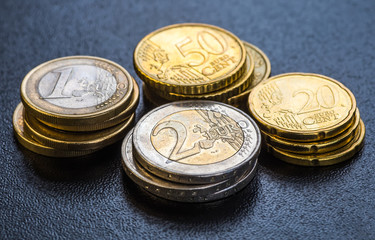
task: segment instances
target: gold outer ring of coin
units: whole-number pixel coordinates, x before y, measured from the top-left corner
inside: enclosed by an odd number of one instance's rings
[[[61,158],[72,157],[78,157],[90,154],[94,152],[93,150],[79,151],[81,150],[75,151],[71,151],[61,150],[45,146],[39,143],[33,139],[24,131],[24,108],[21,102],[16,108],[13,115],[13,126],[15,135],[20,144],[30,151],[46,156],[51,157]]]
[[[30,136],[37,141],[47,146],[58,149],[65,150],[97,150],[105,147],[123,138],[131,126],[134,121],[134,113],[124,122],[107,129],[97,131],[80,133],[62,131],[56,130],[50,127],[46,126],[42,124],[36,119],[26,114],[24,121],[25,130],[28,134]]]
[[[228,99],[228,103],[231,105],[238,107],[245,105],[246,106],[247,99],[252,89],[260,83],[265,80],[270,76],[271,70],[271,64],[269,59],[265,53],[257,47],[247,42],[243,41],[243,43],[246,49],[248,48],[253,50],[255,52],[261,56],[261,60],[258,60],[261,62],[261,66],[265,65],[265,71],[264,71],[262,76],[258,79],[256,75],[258,71],[256,70],[260,68],[260,66],[258,66],[257,58],[253,55],[253,59],[255,62],[255,66],[253,76],[253,81],[247,90],[239,94]]]
[[[68,56],[70,57],[57,58],[41,64],[30,71],[25,77],[21,85],[21,99],[27,112],[31,114],[37,118],[55,125],[79,125],[92,124],[109,119],[116,116],[124,110],[131,99],[131,95],[133,91],[133,80],[129,73],[122,67],[116,63],[106,59],[92,56]],[[95,106],[74,109],[61,107],[43,100],[40,95],[36,85],[41,79],[46,74],[58,68],[69,66],[76,66],[80,64],[83,65],[95,66],[103,70],[111,72],[112,76],[116,74],[116,80],[121,81],[117,83],[116,90],[114,94],[105,101]]]
[[[162,98],[158,96],[153,92],[152,91],[154,90],[150,90],[144,82],[143,81],[142,86],[143,94],[147,101],[153,105],[155,107],[162,106],[160,105],[167,104],[169,101]]]
[[[199,94],[211,92],[223,88],[227,86],[239,78],[245,70],[246,64],[246,51],[240,39],[230,32],[226,30],[213,25],[198,23],[182,23],[167,26],[156,30],[145,36],[138,44],[135,49],[133,57],[135,70],[138,76],[150,86],[165,92],[171,92],[185,94]],[[197,27],[209,29],[213,29],[226,35],[233,39],[238,45],[240,52],[239,56],[240,60],[237,66],[231,72],[224,74],[219,77],[215,78],[208,82],[201,83],[177,84],[167,83],[152,77],[147,72],[141,65],[138,55],[143,44],[152,37],[165,31],[175,28],[183,28],[185,27]],[[188,53],[183,53],[187,56],[193,53],[204,51],[201,49],[188,49]],[[184,46],[188,43],[184,40],[179,46]]]
[[[268,133],[262,131],[263,140],[267,143],[271,145],[276,148],[281,149],[286,152],[301,154],[320,154],[336,150],[342,147],[351,141],[355,136],[357,127],[359,126],[360,118],[359,110],[357,108],[356,112],[355,121],[351,124],[349,128],[337,136],[329,139],[317,142],[303,142],[287,141],[268,134]]]
[[[248,88],[251,83],[253,78],[254,68],[254,61],[250,53],[248,51],[247,53],[246,70],[242,76],[231,84],[224,88],[216,91],[204,94],[189,95],[170,92],[166,92],[158,91],[155,89],[152,90],[158,95],[163,98],[171,101],[180,100],[203,99],[225,102],[231,97],[241,93]]]
[[[122,157],[122,164],[126,173],[136,184],[153,193],[164,198],[170,199],[170,198],[183,201],[189,201],[190,199],[194,199],[206,196],[225,189],[236,183],[242,176],[246,174],[249,170],[242,172],[238,172],[236,177],[219,182],[210,184],[184,184],[168,181],[158,177],[150,173],[139,164],[134,157],[132,151],[132,129],[124,139],[121,149]],[[253,164],[248,167],[252,169],[257,162],[253,160]]]
[[[107,128],[112,127],[124,121],[130,117],[130,115],[134,113],[138,105],[139,101],[139,97],[140,93],[138,85],[134,79],[133,80],[133,91],[130,102],[126,109],[117,115],[107,120],[98,122],[94,124],[74,125],[67,125],[55,124],[38,119],[39,121],[48,126],[58,129],[66,131],[84,132],[89,131],[94,131],[101,130]]]
[[[261,130],[286,140],[291,140],[304,142],[317,141],[324,139],[329,138],[336,136],[347,129],[353,121],[355,116],[356,106],[356,100],[354,96],[350,90],[338,81],[329,77],[323,75],[311,73],[305,73],[296,72],[292,73],[287,73],[274,76],[263,82],[254,88],[251,92],[248,99],[248,108],[251,115],[256,121]],[[298,76],[307,77],[314,77],[319,79],[323,79],[329,82],[333,83],[339,87],[346,93],[351,102],[351,106],[347,113],[346,117],[340,122],[332,126],[321,128],[314,130],[289,129],[280,127],[274,124],[271,124],[265,121],[257,112],[253,100],[260,89],[265,85],[281,78],[290,77],[294,77]],[[275,97],[273,92],[272,94],[271,98]]]
[[[285,152],[272,146],[268,144],[266,145],[267,151],[268,151],[277,158],[289,163],[297,165],[306,166],[327,166],[339,163],[347,160],[353,157],[356,153],[360,151],[364,144],[365,132],[365,125],[361,119],[355,138],[345,146],[334,151],[322,154],[309,155],[297,154],[293,153]]]

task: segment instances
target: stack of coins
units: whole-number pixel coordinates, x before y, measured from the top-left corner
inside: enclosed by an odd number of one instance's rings
[[[219,101],[239,107],[245,105],[250,90],[262,80],[267,79],[270,73],[270,63],[266,55],[256,47],[239,39],[231,33],[221,28],[212,25],[188,23],[168,26],[152,32],[141,40],[134,51],[134,67],[139,77],[144,81],[143,88],[146,99],[158,106],[171,101],[179,100],[202,99]]]
[[[254,177],[257,166],[257,160],[261,145],[260,132],[254,121],[246,114],[236,108],[219,102],[198,100],[194,101],[183,101],[165,104],[153,110],[145,115],[125,138],[122,147],[123,166],[126,173],[135,183],[148,192],[166,199],[183,202],[205,202],[220,199],[235,193],[245,187]]]
[[[253,89],[248,100],[250,113],[257,121],[261,129],[265,148],[276,157],[289,163],[307,166],[323,166],[335,164],[349,159],[363,147],[365,132],[365,126],[361,119],[354,95],[341,83],[331,78],[317,74],[301,73],[289,73],[272,77]]]
[[[130,128],[134,120],[134,114],[139,98],[139,90],[136,83],[126,70],[117,64],[108,60],[96,57],[82,56],[74,56],[51,60],[36,67],[25,76],[21,86],[21,102],[17,107],[13,116],[13,124],[16,137],[23,146],[30,150],[43,155],[54,157],[75,157],[89,154],[122,139]]]

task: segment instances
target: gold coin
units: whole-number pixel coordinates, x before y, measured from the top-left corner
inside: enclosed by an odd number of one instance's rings
[[[111,61],[97,57],[83,56],[74,56],[55,59],[37,66],[26,75],[21,85],[21,99],[27,112],[31,114],[37,118],[55,125],[91,125],[114,117],[123,111],[127,106],[130,100],[133,89],[133,82],[132,78],[126,70],[119,65]]]
[[[336,164],[342,162],[351,158],[362,148],[364,143],[365,129],[364,124],[361,119],[359,126],[356,131],[356,135],[353,140],[343,147],[331,152],[329,152],[322,154],[313,154],[311,155],[297,154],[283,151],[268,144],[266,144],[267,150],[273,154],[276,157],[286,162],[293,164],[305,166],[326,166]]]
[[[54,128],[57,129],[68,131],[75,131],[80,132],[85,131],[92,131],[101,130],[107,128],[112,127],[122,122],[123,122],[131,116],[135,111],[138,105],[139,101],[139,88],[135,80],[133,78],[133,91],[130,102],[126,109],[125,108],[122,112],[115,116],[109,119],[104,121],[100,121],[94,124],[90,124],[78,125],[76,124],[72,125],[68,125],[56,124],[44,121],[40,119],[37,119],[41,122],[46,125]]]
[[[16,108],[13,115],[13,126],[15,135],[20,144],[29,150],[37,153],[43,155],[51,157],[75,157],[82,156],[90,154],[94,152],[93,150],[85,150],[87,151],[81,150],[71,151],[61,150],[49,147],[39,143],[33,139],[24,131],[24,108],[21,102]]]
[[[134,114],[129,117],[125,122],[106,129],[97,131],[89,132],[70,132],[57,130],[53,128],[46,126],[30,115],[26,114],[24,120],[24,128],[28,135],[37,141],[44,145],[54,148],[62,150],[81,150],[98,150],[107,146],[123,138],[126,134],[134,120]]]
[[[245,47],[247,52],[250,53],[255,63],[254,73],[253,75],[252,82],[248,89],[245,91],[239,94],[228,99],[228,103],[232,105],[237,107],[241,106],[246,105],[247,100],[251,90],[261,82],[265,80],[270,76],[271,70],[271,65],[269,60],[266,54],[258,48],[255,46],[247,42],[243,41],[243,43]]]
[[[147,101],[150,103],[155,107],[160,106],[169,102],[168,100],[162,98],[157,95],[156,95],[154,90],[150,90],[145,83],[142,83],[142,86],[143,94]]]
[[[149,86],[165,92],[171,92],[185,94],[200,94],[214,91],[224,87],[230,84],[241,76],[245,69],[246,51],[241,41],[233,34],[221,28],[212,25],[193,23],[171,25],[157,30],[144,37],[137,46],[134,52],[134,61],[135,69],[140,78]]]
[[[267,133],[262,131],[263,140],[274,147],[281,150],[286,152],[290,152],[300,154],[311,154],[324,153],[336,150],[342,147],[348,143],[354,138],[356,131],[355,131],[359,125],[360,117],[359,111],[357,108],[355,119],[348,129],[343,132],[337,136],[332,138],[320,141],[314,142],[304,142],[288,141],[278,138]]]
[[[339,82],[331,78],[322,75],[307,73],[289,73],[272,77],[254,88],[249,95],[249,109],[251,114],[256,120],[263,131],[287,140],[308,141],[320,140],[333,137],[347,129],[353,120],[356,107],[356,102],[355,98],[349,89]]]
[[[198,99],[213,100],[223,102],[227,102],[229,98],[235,95],[239,94],[249,87],[252,82],[252,78],[254,69],[254,62],[249,52],[247,54],[246,69],[244,73],[240,78],[230,85],[222,89],[213,92],[202,94],[189,95],[185,94],[181,94],[170,92],[165,92],[154,90],[153,91],[158,95],[165,99],[172,101],[179,100],[187,100]]]

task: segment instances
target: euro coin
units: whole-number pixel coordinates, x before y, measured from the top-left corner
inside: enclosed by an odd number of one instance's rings
[[[237,173],[237,176],[220,182],[209,184],[184,184],[172,182],[163,179],[151,174],[139,164],[137,162],[133,156],[132,136],[132,132],[129,132],[123,142],[121,150],[123,168],[130,179],[143,188],[153,194],[166,199],[184,202],[199,202],[208,201],[206,196],[215,194],[224,190],[237,183],[244,173]],[[250,169],[254,168],[253,164]],[[250,171],[247,169],[246,173]],[[256,162],[252,163],[256,165]]]
[[[349,127],[352,122],[355,115],[356,103],[354,96],[349,89],[339,82],[333,79],[322,75],[307,73],[288,73],[273,77],[262,83],[253,89],[249,96],[249,110],[251,114],[256,120],[263,131],[287,140],[304,141],[308,142],[330,138],[339,134]]]
[[[216,182],[231,178],[238,172],[247,168],[259,155],[261,141],[260,132],[256,124],[249,116],[238,109],[226,104],[212,101],[199,101],[187,101],[175,102],[163,105],[151,111],[142,117],[134,128],[133,136],[134,154],[140,164],[151,173],[169,181],[192,184],[204,184]]]
[[[321,154],[300,154],[287,152],[277,148],[269,144],[266,145],[268,151],[272,153],[276,157],[286,162],[291,163],[296,165],[309,166],[326,166],[336,164],[347,160],[351,158],[363,147],[365,134],[365,128],[364,124],[361,119],[359,126],[356,131],[356,134],[353,140],[346,145],[336,150],[328,152]]]
[[[201,94],[211,92],[223,88],[227,86],[239,78],[243,73],[246,67],[246,51],[241,41],[233,34],[221,28],[212,25],[193,23],[171,25],[157,30],[149,34],[142,39],[137,46],[134,52],[134,63],[135,69],[138,75],[145,83],[153,88],[165,92],[169,92],[185,94]]]
[[[257,47],[247,42],[243,41],[246,51],[251,55],[253,60],[255,63],[254,72],[252,77],[252,81],[250,85],[247,90],[243,92],[228,99],[229,104],[237,107],[246,106],[248,97],[252,89],[256,86],[261,82],[265,80],[270,76],[271,70],[271,65],[269,60],[266,54],[261,50]]]
[[[91,150],[79,150],[71,151],[61,150],[46,146],[36,141],[29,135],[25,132],[24,119],[24,108],[21,102],[16,108],[13,115],[13,127],[15,135],[20,144],[29,150],[42,155],[50,157],[56,157],[60,158],[71,157],[77,157],[87,155],[95,152]]]
[[[355,120],[350,126],[349,128],[340,134],[332,138],[327,139],[313,142],[304,142],[288,141],[277,137],[262,131],[262,136],[264,141],[276,148],[281,149],[284,151],[301,154],[311,154],[324,153],[332,151],[342,147],[351,141],[355,136],[356,130],[359,125],[360,121],[360,117],[358,108],[356,112]]]
[[[21,85],[21,99],[27,112],[37,118],[55,125],[67,125],[71,126],[76,125],[95,124],[101,121],[104,121],[116,116],[120,113],[125,110],[130,101],[133,90],[133,82],[132,78],[126,70],[117,64],[111,61],[97,57],[83,56],[72,56],[51,60],[36,67],[26,75]]]

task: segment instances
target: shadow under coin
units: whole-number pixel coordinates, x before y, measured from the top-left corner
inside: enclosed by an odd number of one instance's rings
[[[346,174],[352,167],[356,161],[362,153],[363,149],[357,153],[350,159],[334,165],[328,166],[315,167],[301,166],[290,164],[276,158],[270,154],[264,151],[262,151],[259,157],[259,163],[262,168],[269,170],[271,174],[281,177],[286,180],[296,181],[296,179],[300,182],[316,182],[329,181],[336,178]]]
[[[115,159],[119,158],[120,151],[119,150],[121,142],[118,142],[112,145],[86,156],[71,158],[53,158],[37,154],[23,147],[22,145],[18,144],[19,149],[23,154],[26,161],[30,164],[32,169],[41,177],[53,181],[69,181],[67,182],[85,181],[99,178],[113,170],[114,164],[116,164]]]
[[[167,200],[156,196],[143,189],[134,183],[123,171],[123,176],[124,192],[128,201],[132,203],[134,206],[147,214],[166,219],[179,223],[195,225],[202,223],[216,222],[235,221],[245,215],[252,212],[255,205],[258,194],[259,182],[257,175],[254,178],[245,188],[233,195],[221,200],[205,203],[184,203]]]

